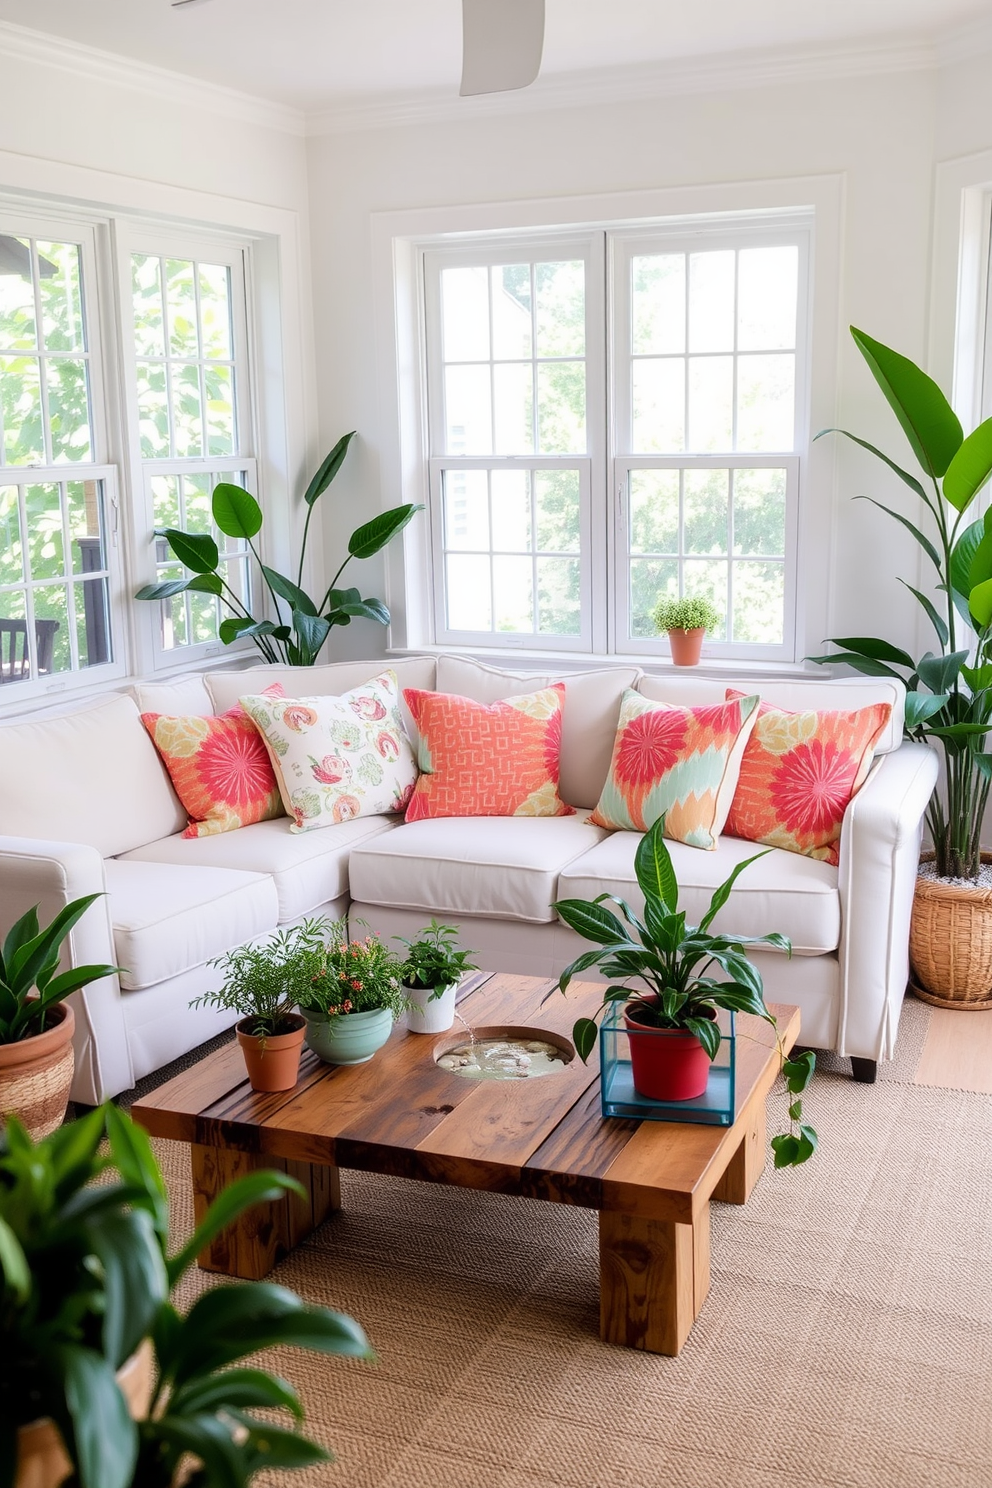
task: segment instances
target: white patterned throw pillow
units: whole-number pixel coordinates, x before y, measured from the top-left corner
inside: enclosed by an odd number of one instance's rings
[[[293,819],[290,831],[304,832],[361,816],[404,811],[413,790],[418,773],[413,751],[400,715],[397,676],[390,670],[342,695],[276,698],[246,694],[239,702],[255,723],[267,747],[287,814]]]

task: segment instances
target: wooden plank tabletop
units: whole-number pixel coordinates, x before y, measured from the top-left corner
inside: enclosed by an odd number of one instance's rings
[[[367,1065],[330,1067],[305,1050],[299,1084],[292,1091],[267,1095],[251,1091],[238,1045],[227,1045],[136,1103],[131,1112],[152,1134],[200,1145],[501,1191],[654,1218],[688,1223],[710,1197],[740,1141],[740,1118],[766,1098],[777,1072],[772,1031],[758,1019],[738,1019],[737,1067],[738,1121],[733,1128],[601,1118],[598,1049],[584,1066],[576,1057],[563,1071],[532,1081],[472,1082],[437,1066],[432,1055],[436,1039],[398,1029]],[[565,996],[555,991],[555,981],[498,974],[478,977],[458,1008],[470,1026],[522,1025],[569,1035],[576,1017],[591,1015],[599,1004],[602,986],[574,981]],[[800,1021],[796,1008],[772,1005],[786,1049],[795,1042]]]

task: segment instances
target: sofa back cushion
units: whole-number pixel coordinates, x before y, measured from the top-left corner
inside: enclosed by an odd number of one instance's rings
[[[170,716],[193,716],[208,717],[214,713],[213,703],[201,674],[191,674],[169,681],[144,681],[132,684],[129,690],[136,702],[140,713],[164,714]]]
[[[0,819],[5,834],[92,845],[106,858],[183,830],[188,820],[131,697],[115,693],[74,712],[0,726]]]
[[[891,705],[892,712],[886,727],[873,747],[874,755],[896,750],[902,741],[905,697],[905,688],[895,679],[850,677],[836,679],[818,678],[789,680],[720,678],[708,675],[695,674],[690,676],[641,676],[636,689],[648,699],[679,705],[719,704],[725,700],[728,685],[740,692],[758,693],[763,703],[794,712],[814,710],[851,711],[881,703]]]
[[[437,661],[437,691],[464,696],[487,704],[536,691],[562,681],[565,687],[560,764],[560,795],[566,803],[583,809],[596,806],[608,776],[623,692],[634,685],[641,674],[638,667],[622,666],[592,671],[569,673],[522,673],[489,666],[461,656],[442,654]]]
[[[266,664],[243,670],[230,670],[207,674],[204,679],[213,704],[213,711],[220,714],[237,705],[241,696],[261,694],[271,683],[280,682],[288,697],[339,696],[375,679],[388,669],[396,674],[401,701],[400,710],[406,729],[411,732],[412,721],[401,696],[405,687],[434,690],[436,667],[434,657],[416,657],[335,663],[311,667],[294,667]]]

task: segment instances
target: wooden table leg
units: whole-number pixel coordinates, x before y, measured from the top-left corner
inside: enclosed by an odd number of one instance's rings
[[[745,1204],[764,1168],[767,1142],[766,1127],[766,1110],[764,1101],[757,1101],[746,1122],[741,1142],[719,1182],[713,1191],[712,1198],[728,1203]]]
[[[200,1268],[250,1280],[261,1280],[271,1268],[322,1222],[329,1212],[340,1207],[339,1171],[336,1167],[281,1159],[273,1156],[191,1144],[191,1162],[195,1217],[198,1224],[211,1201],[237,1178],[253,1172],[273,1169],[289,1173],[301,1183],[306,1191],[304,1199],[292,1194],[247,1210],[203,1250],[197,1260]]]
[[[599,1218],[600,1254],[600,1333],[604,1341],[673,1356],[679,1354],[709,1289],[709,1211],[705,1205],[693,1226],[601,1210]]]

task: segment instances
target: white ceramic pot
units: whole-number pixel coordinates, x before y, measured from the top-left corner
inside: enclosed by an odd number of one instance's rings
[[[458,983],[454,982],[442,990],[440,996],[432,997],[433,988],[404,988],[415,1005],[408,1012],[408,1027],[411,1032],[425,1034],[437,1034],[448,1030],[454,1025],[456,996]]]

